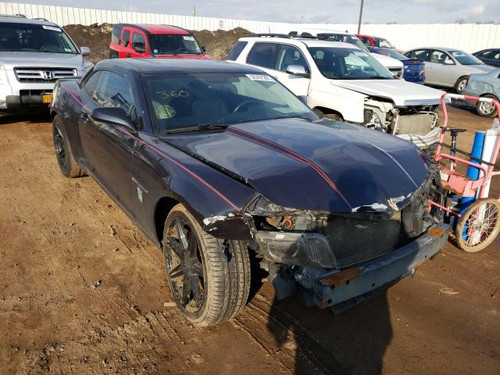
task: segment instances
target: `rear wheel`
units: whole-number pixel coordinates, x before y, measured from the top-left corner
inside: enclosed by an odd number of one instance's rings
[[[231,319],[242,310],[248,299],[250,284],[250,261],[247,247],[244,243],[237,241],[226,241],[217,239],[204,232],[195,219],[183,205],[178,204],[170,212],[165,223],[163,246],[168,282],[175,301],[178,307],[185,316],[196,325],[205,326],[218,324]]]
[[[53,120],[53,133],[54,149],[60,170],[64,176],[69,178],[78,177],[84,175],[84,173],[74,158],[69,141],[68,140],[61,121],[60,117],[56,115]]]
[[[481,199],[474,202],[464,213],[460,218],[457,225],[455,235],[458,246],[463,250],[469,252],[478,252],[489,246],[496,238],[500,230],[500,201],[491,198]]]
[[[493,103],[481,101],[476,102],[476,110],[479,115],[485,117],[492,117],[496,116],[497,110],[496,106]],[[485,98],[496,99],[496,97],[488,94],[483,96]]]

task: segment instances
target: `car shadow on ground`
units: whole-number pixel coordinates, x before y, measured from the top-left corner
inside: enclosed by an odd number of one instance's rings
[[[50,115],[48,111],[44,111],[42,112],[38,111],[28,112],[29,111],[17,114],[0,114],[0,125],[7,125],[18,122],[35,123],[43,123],[50,122]]]

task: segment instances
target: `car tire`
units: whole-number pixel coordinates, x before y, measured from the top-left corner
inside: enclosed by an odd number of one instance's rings
[[[456,82],[454,86],[454,89],[456,93],[461,94],[467,85],[469,77],[467,76],[462,76],[464,77],[460,77]]]
[[[170,211],[165,222],[163,241],[163,251],[165,259],[168,283],[176,304],[185,317],[197,326],[209,326],[225,322],[237,315],[245,306],[249,295],[250,285],[250,262],[248,248],[244,242],[223,240],[218,239],[205,232],[191,214],[182,204],[178,204]]]
[[[53,133],[54,149],[57,161],[62,174],[66,177],[71,178],[79,177],[84,175],[84,171],[78,164],[75,159],[63,125],[60,118],[57,114],[53,120]]]
[[[476,111],[480,116],[487,117],[492,117],[496,116],[497,112],[497,110],[496,106],[492,103],[490,103],[478,101],[476,104]],[[488,95],[484,95],[481,97],[488,98],[498,100],[494,95],[486,94]]]

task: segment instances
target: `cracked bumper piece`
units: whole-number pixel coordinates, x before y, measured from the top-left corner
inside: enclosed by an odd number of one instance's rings
[[[255,239],[264,255],[267,260],[278,263],[283,263],[289,265],[298,265],[302,266],[307,265],[331,269],[337,267],[337,262],[326,237],[315,233],[299,233],[264,231],[260,231],[255,234]]]
[[[302,273],[296,275],[296,279],[304,288],[301,296],[306,305],[324,308],[334,306],[335,311],[345,310],[355,305],[377,293],[386,289],[402,278],[412,273],[418,266],[438,253],[447,240],[449,232],[449,226],[445,224],[435,224],[426,233],[410,243],[388,254],[354,267],[343,270],[334,270],[328,271],[311,267],[304,267]]]

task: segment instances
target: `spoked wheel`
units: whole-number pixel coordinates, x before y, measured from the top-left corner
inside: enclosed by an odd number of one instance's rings
[[[478,252],[489,246],[496,238],[500,230],[500,202],[492,198],[476,200],[464,213],[459,219],[455,233],[458,246],[463,250],[469,252]]]
[[[72,150],[68,140],[65,135],[63,126],[59,117],[60,116],[55,116],[53,122],[53,135],[54,149],[59,167],[62,173],[66,177],[78,177],[83,175],[84,173],[77,163],[73,156]]]
[[[182,313],[195,324],[203,326],[213,325],[227,321],[236,315],[246,304],[249,292],[250,282],[250,264],[247,246],[238,241],[226,241],[217,239],[204,232],[198,223],[185,207],[179,204],[172,209],[167,218],[164,231],[163,246],[168,281],[175,301]]]

